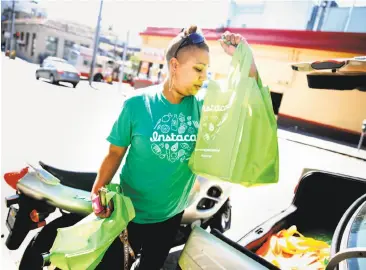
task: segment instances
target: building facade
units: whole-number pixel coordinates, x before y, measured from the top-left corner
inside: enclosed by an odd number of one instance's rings
[[[92,28],[78,24],[66,23],[45,19],[17,19],[15,22],[15,31],[19,33],[20,35],[17,42],[17,56],[33,63],[39,63],[41,58],[45,56],[54,56],[66,59],[69,51],[75,43],[87,47],[92,47],[93,43],[94,33]],[[2,29],[7,29],[8,20],[2,23]],[[2,30],[2,43],[4,39],[4,34]]]
[[[17,41],[17,56],[30,62],[35,63],[39,63],[41,59],[47,56],[52,56],[67,59],[70,50],[74,44],[89,48],[93,48],[95,35],[94,28],[84,25],[66,21],[53,20],[42,18],[40,19],[36,18],[30,19],[15,19],[15,32],[19,32],[19,37]],[[117,35],[110,31],[101,30],[101,33],[98,53],[107,56],[121,56],[123,49],[123,42],[117,40]],[[8,27],[8,21],[2,21],[2,31],[1,42],[4,43],[5,41],[4,33]],[[132,54],[139,51],[141,48],[128,47],[128,53]],[[116,39],[111,41],[108,37],[111,35]]]

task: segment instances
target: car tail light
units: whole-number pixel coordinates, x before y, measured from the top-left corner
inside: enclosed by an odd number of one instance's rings
[[[35,223],[33,227],[34,228],[38,228],[42,227],[46,225],[46,222],[42,216],[43,215],[38,212],[38,211],[34,209],[30,214],[30,219]]]
[[[58,75],[59,74],[63,74],[65,72],[61,70],[57,70]]]
[[[39,228],[45,226],[46,224],[46,223],[45,219],[48,215],[44,213],[40,213],[35,209],[31,211],[30,215],[29,215],[31,220],[35,223],[35,228]]]
[[[21,170],[22,171],[15,172],[11,172],[4,174],[4,179],[7,184],[11,187],[16,190],[16,186],[18,181],[24,177],[28,172],[29,167],[26,167]]]
[[[80,78],[81,74],[81,73],[79,72],[77,73]]]
[[[40,221],[39,214],[37,210],[32,210],[30,214],[30,217],[33,222],[38,223]]]

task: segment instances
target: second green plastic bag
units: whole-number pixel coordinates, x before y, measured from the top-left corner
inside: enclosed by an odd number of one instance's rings
[[[199,130],[195,150],[190,159],[189,164],[193,172],[204,177],[220,179],[247,186],[251,186],[278,182],[279,172],[279,163],[277,129],[277,124],[272,105],[269,89],[263,86],[260,77],[256,80],[248,75],[253,60],[253,56],[250,47],[241,43],[236,49],[232,58],[228,79],[220,82],[213,81],[209,82],[202,110]]]
[[[73,226],[59,229],[55,240],[50,252],[50,260],[52,265],[64,270],[88,270],[95,269],[100,262],[108,248],[115,239],[126,228],[128,224],[135,216],[135,212],[130,198],[126,197],[121,194],[119,185],[113,184],[108,186],[107,201],[112,199],[114,204],[114,210],[109,218],[103,219],[96,217],[94,212]]]

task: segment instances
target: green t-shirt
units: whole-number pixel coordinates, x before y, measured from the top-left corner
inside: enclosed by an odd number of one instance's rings
[[[118,119],[115,123],[107,140],[112,144],[123,147],[130,146],[120,177],[122,187],[125,195],[131,198],[135,209],[136,215],[134,222],[139,223],[155,223],[164,221],[183,211],[187,204],[188,197],[196,177],[188,167],[188,161],[194,149],[199,125],[200,115],[203,99],[196,96],[185,97],[180,104],[171,104],[162,93],[163,85],[149,86],[139,94],[126,100]]]

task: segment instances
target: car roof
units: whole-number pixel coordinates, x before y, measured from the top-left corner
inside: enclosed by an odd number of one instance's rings
[[[49,60],[61,62],[68,62],[66,60],[61,58],[55,57],[49,57],[51,56],[48,57],[44,60]]]

